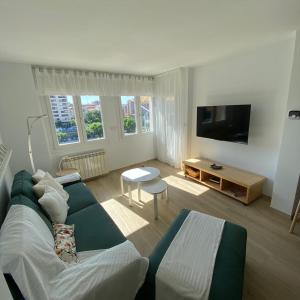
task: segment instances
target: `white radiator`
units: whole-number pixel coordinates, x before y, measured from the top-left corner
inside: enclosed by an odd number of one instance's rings
[[[107,173],[105,166],[105,151],[103,150],[96,151],[87,153],[82,153],[70,156],[66,156],[62,158],[61,164],[63,169],[70,168],[76,168],[79,172],[82,179],[84,180],[96,177]]]

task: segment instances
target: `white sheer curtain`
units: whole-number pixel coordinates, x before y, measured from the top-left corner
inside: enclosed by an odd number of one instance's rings
[[[37,66],[32,68],[37,90],[40,96],[63,94],[78,95],[92,95],[111,96],[134,95],[153,96],[153,77],[147,76],[106,73],[92,71],[88,71],[65,69],[59,69]]]
[[[188,143],[187,123],[188,113],[188,68],[181,68],[176,70],[169,72],[163,74],[155,77],[154,84],[154,104],[155,136],[156,153],[158,159],[175,167],[181,167],[182,160],[186,159]]]

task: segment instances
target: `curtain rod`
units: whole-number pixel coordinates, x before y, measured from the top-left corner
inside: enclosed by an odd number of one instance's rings
[[[103,74],[112,75],[131,76],[148,78],[153,80],[154,78],[154,76],[139,74],[121,73],[110,72],[93,70],[83,69],[78,69],[59,67],[48,66],[36,65],[32,65],[33,70],[35,68],[50,70],[61,71],[67,71],[86,72],[99,73]]]

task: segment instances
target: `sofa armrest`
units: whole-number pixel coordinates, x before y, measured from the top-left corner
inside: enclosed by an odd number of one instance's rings
[[[78,172],[74,172],[76,173],[73,173],[58,177],[55,178],[56,181],[64,186],[64,187],[75,183],[81,182],[81,177],[79,173]]]

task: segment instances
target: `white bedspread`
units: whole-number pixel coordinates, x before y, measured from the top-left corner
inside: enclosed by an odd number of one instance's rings
[[[69,265],[61,261],[55,253],[53,237],[46,225],[36,212],[30,208],[22,205],[14,205],[10,209],[1,229],[0,236],[0,267],[2,272],[11,274],[26,299],[35,300],[48,300],[68,299],[75,300],[84,299],[97,300],[104,299],[117,300],[121,299],[132,300],[143,283],[148,266],[148,259],[141,256],[131,242],[127,241],[112,248],[95,252],[85,252],[80,255],[81,261],[76,264]]]
[[[199,212],[191,211],[176,235],[165,254],[159,266],[156,276],[156,300],[176,300],[187,299],[208,300],[210,288],[216,256],[222,235],[224,223],[225,221]]]

